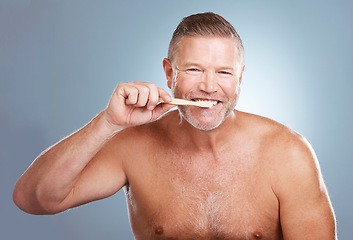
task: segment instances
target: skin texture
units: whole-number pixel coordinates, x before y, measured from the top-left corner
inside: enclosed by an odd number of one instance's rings
[[[118,85],[106,109],[83,128],[42,153],[19,179],[14,190],[14,201],[22,210],[34,214],[54,214],[79,205],[110,196],[123,188],[126,193],[132,230],[136,239],[317,239],[330,240],[335,239],[335,218],[315,153],[305,138],[284,126],[270,119],[234,110],[239,94],[242,73],[236,72],[237,52],[233,39],[198,37],[182,38],[175,61],[162,60],[168,84],[175,96],[191,100],[208,99],[217,100],[218,104],[209,109],[187,106],[168,112],[173,106],[165,103],[156,105],[161,96],[167,103],[171,98],[165,91],[150,83],[137,82]],[[202,71],[200,75],[192,75],[195,71]]]

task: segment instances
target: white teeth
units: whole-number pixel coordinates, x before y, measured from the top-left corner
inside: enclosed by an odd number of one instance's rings
[[[212,102],[213,106],[217,105],[218,101],[206,100],[195,99],[195,102]]]

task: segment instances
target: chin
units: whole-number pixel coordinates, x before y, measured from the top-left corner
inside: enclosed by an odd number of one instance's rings
[[[194,116],[187,111],[182,107],[178,109],[180,110],[179,111],[184,120],[185,120],[191,125],[197,129],[204,131],[210,131],[220,126],[227,116],[215,118],[214,114],[211,114],[207,116],[203,115],[199,116]]]
[[[190,124],[197,129],[204,131],[210,131],[215,129],[221,125],[229,116],[233,111],[235,107],[237,98],[235,98],[233,102],[226,104],[220,103],[210,108],[203,108],[188,106],[178,106],[178,110],[183,119],[187,121]]]

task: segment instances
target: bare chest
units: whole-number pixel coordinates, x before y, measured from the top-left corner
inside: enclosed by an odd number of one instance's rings
[[[239,159],[240,155],[233,158],[229,155],[215,159],[208,156],[195,156],[189,157],[178,155],[163,161],[157,160],[149,161],[153,164],[144,165],[144,171],[140,171],[139,178],[132,178],[126,191],[128,202],[130,218],[133,230],[137,238],[146,239],[281,239],[279,223],[277,200],[271,190],[267,174],[257,160],[250,156],[241,156],[245,159]]]

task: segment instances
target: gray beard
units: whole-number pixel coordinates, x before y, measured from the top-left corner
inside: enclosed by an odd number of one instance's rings
[[[179,105],[178,108],[179,113],[182,117],[184,119],[190,124],[194,127],[200,130],[205,131],[210,131],[220,126],[232,112],[234,109],[237,103],[240,93],[240,87],[238,84],[238,87],[236,95],[234,99],[230,102],[228,106],[226,106],[226,109],[222,109],[221,113],[220,114],[224,115],[218,121],[213,123],[212,125],[200,123],[196,118],[192,117],[190,113],[188,111],[189,106],[183,106]],[[172,92],[174,97],[179,98],[183,98],[182,95],[176,87],[176,81],[174,78],[172,86]]]
[[[213,130],[221,125],[231,113],[233,110],[235,106],[232,108],[227,109],[227,110],[222,118],[221,118],[217,121],[211,124],[207,124],[201,123],[196,119],[189,114],[186,108],[189,106],[178,106],[178,109],[179,113],[182,117],[184,119],[190,124],[197,129],[204,131],[209,131]]]

